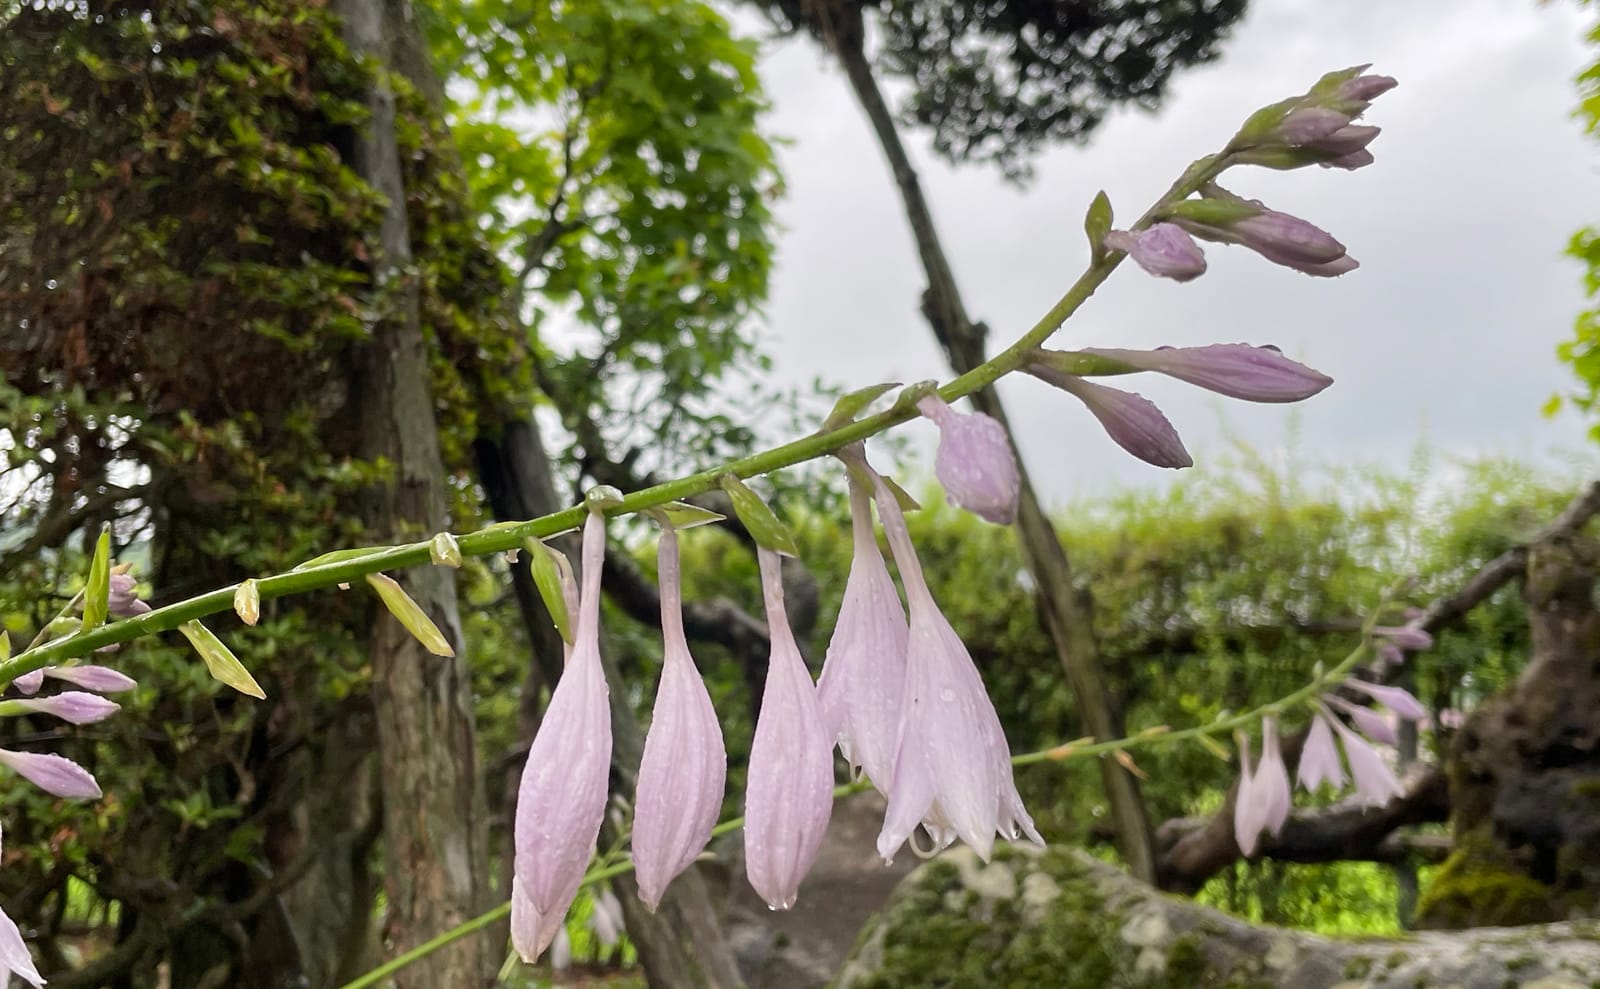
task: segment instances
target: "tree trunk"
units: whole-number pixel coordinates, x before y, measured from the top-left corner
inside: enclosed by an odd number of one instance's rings
[[[386,612],[379,612],[372,634],[371,653],[384,821],[386,940],[393,953],[407,950],[481,913],[487,865],[483,802],[477,771],[470,680],[462,653],[453,570],[428,566],[397,575],[406,590],[457,648],[454,658],[432,656]],[[370,118],[356,140],[355,168],[388,201],[374,254],[374,280],[388,311],[357,361],[356,391],[364,457],[387,462],[393,475],[373,491],[363,509],[372,539],[417,538],[448,527],[448,499],[431,392],[425,339],[419,322],[417,288],[407,271],[412,260],[404,187],[395,132],[395,96],[380,73],[368,94]],[[396,976],[400,987],[486,986],[495,968],[483,939],[465,937]],[[335,0],[351,51],[387,69],[391,38],[383,0]]]
[[[1596,575],[1600,565],[1600,542],[1579,534],[1539,544],[1530,550],[1523,591],[1528,607],[1532,653],[1530,662],[1515,684],[1474,710],[1452,744],[1450,768],[1454,853],[1422,893],[1417,926],[1432,928],[1529,924],[1600,915],[1600,616],[1595,607]]]
[[[672,882],[657,912],[651,915],[638,899],[631,873],[613,879],[628,929],[651,989],[736,989],[742,985],[710,891],[698,867],[692,867]],[[500,442],[480,439],[477,448],[481,476],[498,520],[534,518],[565,508],[555,494],[549,460],[535,425],[521,420],[508,425]],[[561,641],[524,565],[513,568],[517,599],[535,654],[523,695],[522,714],[525,737],[531,738],[538,725],[540,686],[557,682],[561,671]],[[641,728],[629,704],[629,695],[609,654],[602,654],[609,684],[613,730],[613,790],[632,796],[644,741]],[[513,806],[523,763],[513,759],[504,782],[508,808]],[[601,838],[602,845],[614,844],[618,835],[608,816]],[[568,536],[562,550],[577,566],[577,542]]]
[[[912,165],[864,53],[859,7],[854,4],[834,4],[831,12],[836,28],[830,39],[858,99],[867,114],[894,175],[928,283],[921,308],[955,371],[965,374],[983,362],[986,328],[969,318]],[[1075,588],[1070,560],[1033,490],[1026,468],[1018,455],[1021,489],[1017,524],[1025,562],[1038,590],[1038,603],[1048,633],[1073,690],[1086,733],[1103,740],[1122,736],[1124,727],[1105,687],[1092,626],[1093,603],[1087,588]],[[1155,859],[1150,825],[1135,777],[1112,759],[1099,762],[1121,854],[1134,875],[1148,882],[1155,879]],[[970,396],[975,407],[1000,422],[1010,437],[1010,426],[996,390],[986,388]]]

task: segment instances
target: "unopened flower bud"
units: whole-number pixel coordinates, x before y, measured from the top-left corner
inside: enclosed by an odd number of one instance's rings
[[[106,719],[120,710],[120,705],[96,694],[83,691],[66,691],[48,697],[22,699],[0,703],[16,711],[29,711],[54,716],[75,725],[91,724]]]
[[[1064,373],[1045,364],[1035,363],[1025,368],[1029,373],[1070,393],[1083,402],[1100,422],[1112,440],[1129,453],[1155,466],[1173,468],[1188,468],[1194,464],[1177,432],[1158,407],[1140,395],[1093,383],[1074,375]]]
[[[998,421],[983,413],[959,413],[934,393],[918,401],[917,409],[939,426],[940,438],[935,464],[936,475],[945,489],[950,501],[995,524],[1009,525],[1015,516],[1020,484],[1017,463],[1005,429]]]
[[[1145,229],[1134,231],[1111,230],[1103,240],[1107,249],[1123,251],[1148,273],[1182,282],[1194,279],[1206,271],[1206,263],[1203,251],[1190,235],[1174,223],[1157,223]]]
[[[1276,347],[1241,344],[1215,344],[1198,347],[1164,347],[1146,351],[1104,348],[1087,348],[1082,352],[1117,361],[1137,370],[1161,373],[1230,397],[1256,402],[1277,403],[1300,401],[1315,395],[1332,383],[1332,378],[1285,357]]]

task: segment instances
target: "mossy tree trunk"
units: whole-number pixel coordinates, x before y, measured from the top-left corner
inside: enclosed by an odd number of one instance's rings
[[[1423,893],[1416,923],[1431,928],[1525,924],[1595,916],[1600,905],[1600,616],[1595,607],[1596,577],[1600,564],[1600,541],[1576,535],[1540,544],[1530,552],[1523,588],[1529,616],[1532,653],[1525,671],[1511,687],[1473,711],[1452,744],[1449,767],[1455,852]]]

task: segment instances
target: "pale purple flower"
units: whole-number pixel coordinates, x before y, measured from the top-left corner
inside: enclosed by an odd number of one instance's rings
[[[570,937],[564,924],[558,927],[549,949],[549,963],[553,971],[564,971],[571,967],[572,959],[572,946]]]
[[[87,690],[103,693],[123,692],[136,688],[136,681],[116,670],[102,665],[47,666],[37,672],[43,676],[68,682]],[[39,688],[35,685],[33,689],[23,692],[32,694]],[[21,677],[13,685],[20,685]]]
[[[1271,261],[1311,275],[1333,276],[1345,273],[1359,266],[1348,256],[1344,246],[1327,232],[1302,219],[1267,208],[1259,202],[1246,200],[1213,186],[1201,200],[1186,200],[1171,207],[1169,218],[1195,236],[1219,242],[1237,244],[1250,248]]]
[[[110,591],[108,599],[108,610],[110,614],[120,617],[131,617],[146,613],[152,610],[150,605],[139,599],[137,592],[137,580],[126,572],[110,574]]]
[[[1041,363],[1035,363],[1025,368],[1028,372],[1070,393],[1082,401],[1100,422],[1112,440],[1128,452],[1146,462],[1159,467],[1180,468],[1193,466],[1193,461],[1173,426],[1153,403],[1139,395],[1091,382]]]
[[[1381,714],[1369,708],[1351,703],[1335,695],[1328,695],[1324,699],[1349,717],[1356,730],[1370,739],[1381,744],[1392,746],[1398,744],[1398,737],[1394,724]]]
[[[1256,251],[1275,263],[1305,271],[1338,262],[1347,256],[1345,247],[1328,233],[1303,219],[1262,207],[1255,215],[1234,223],[1229,230],[1236,242]]]
[[[1419,627],[1409,624],[1402,626],[1377,626],[1372,629],[1372,634],[1403,650],[1412,651],[1420,651],[1432,648],[1433,638],[1429,633]]]
[[[916,402],[918,410],[938,426],[940,435],[935,464],[936,474],[950,501],[992,523],[1010,524],[1015,516],[1020,484],[1017,462],[1005,429],[998,421],[983,413],[959,413],[934,393]]]
[[[1351,123],[1352,116],[1327,106],[1301,104],[1286,114],[1278,127],[1274,137],[1283,143],[1293,146],[1309,145],[1327,138]]]
[[[12,685],[21,693],[27,696],[33,695],[41,688],[45,675],[44,669],[40,669],[18,676],[12,681]]]
[[[1348,106],[1359,106],[1350,115],[1359,116],[1371,102],[1397,85],[1397,81],[1392,77],[1364,74],[1369,65],[1363,65],[1347,71],[1360,73],[1340,82],[1334,92],[1334,100]]]
[[[1330,716],[1330,720],[1342,743],[1356,791],[1356,797],[1364,806],[1384,806],[1391,798],[1403,794],[1403,789],[1385,760],[1367,741],[1337,719]]]
[[[1371,151],[1364,149],[1360,149],[1340,156],[1327,161],[1319,162],[1319,166],[1325,168],[1338,168],[1346,170],[1354,170],[1368,166],[1375,162],[1375,157]]]
[[[724,790],[727,760],[720,724],[687,643],[682,620],[680,563],[677,536],[670,527],[662,528],[657,561],[664,649],[662,673],[638,776],[631,844],[640,897],[652,911],[658,906],[668,884],[693,862],[706,845],[719,815]]]
[[[889,861],[920,824],[939,848],[961,838],[987,861],[997,832],[1011,839],[1020,830],[1036,843],[1043,843],[1015,788],[1006,741],[996,713],[968,651],[940,611],[926,583],[898,503],[882,479],[875,479],[876,504],[905,587],[910,612],[905,685],[896,764],[884,826],[877,843],[879,853]]]
[[[108,718],[120,709],[120,705],[96,694],[82,691],[65,691],[48,697],[21,699],[1,703],[13,710],[22,710],[51,715],[75,725],[91,724]]]
[[[749,760],[745,801],[745,848],[747,876],[753,888],[772,909],[787,909],[795,903],[800,883],[816,857],[831,814],[833,781],[832,741],[824,724],[817,693],[790,627],[785,611],[779,556],[762,547],[758,553],[772,651]]]
[[[1252,769],[1249,764],[1250,756],[1248,740],[1241,739],[1241,777],[1235,797],[1235,840],[1242,853],[1248,858],[1254,854],[1260,835],[1264,832],[1277,836],[1287,820],[1291,807],[1291,789],[1279,742],[1276,719],[1269,715],[1263,719],[1263,750],[1260,762]]]
[[[589,928],[603,948],[609,949],[615,947],[626,929],[621,905],[611,888],[607,885],[594,895],[589,922]]]
[[[1399,718],[1411,721],[1419,721],[1426,717],[1427,711],[1414,695],[1402,687],[1378,684],[1356,679],[1346,680],[1344,686],[1354,689],[1366,694],[1392,711]]]
[[[1139,370],[1157,372],[1227,396],[1249,401],[1272,403],[1294,402],[1313,397],[1333,382],[1330,377],[1286,357],[1276,347],[1242,344],[1215,344],[1195,347],[1162,347],[1151,351],[1107,348],[1087,348],[1082,352],[1121,362]]]
[[[12,974],[36,987],[42,987],[45,981],[36,968],[21,932],[15,922],[0,908],[0,987],[9,986]]]
[[[1163,222],[1138,231],[1109,230],[1103,241],[1105,248],[1124,252],[1149,274],[1182,282],[1192,280],[1207,271],[1204,252],[1191,236],[1176,224]]]
[[[1337,789],[1343,786],[1345,779],[1340,753],[1332,729],[1326,717],[1319,711],[1314,716],[1302,750],[1297,770],[1298,783],[1308,791],[1313,791],[1325,783]]]
[[[852,768],[861,771],[879,791],[888,794],[893,778],[905,676],[908,629],[904,608],[874,537],[870,498],[864,486],[852,475],[849,484],[852,518],[853,555],[839,613],[816,690],[827,732],[837,741],[841,753]]]
[[[97,799],[103,795],[92,774],[71,760],[54,754],[26,752],[0,749],[0,764],[16,772],[30,782],[54,796],[73,799]]]
[[[519,787],[514,830],[514,877],[511,924],[514,947],[526,962],[534,961],[548,946],[562,924],[595,849],[608,797],[612,738],[607,684],[601,663],[599,630],[601,574],[605,547],[605,525],[599,514],[590,514],[583,531],[582,586],[574,631],[575,644],[530,748]]]

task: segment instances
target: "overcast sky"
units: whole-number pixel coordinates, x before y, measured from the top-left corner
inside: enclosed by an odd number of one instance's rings
[[[1335,377],[1336,385],[1296,411],[1299,450],[1334,462],[1404,466],[1420,440],[1446,455],[1496,454],[1540,458],[1583,448],[1584,424],[1572,415],[1546,420],[1539,407],[1570,380],[1552,353],[1583,304],[1579,265],[1561,254],[1575,228],[1600,219],[1600,147],[1573,118],[1575,73],[1589,60],[1581,39],[1587,18],[1572,3],[1525,0],[1256,1],[1216,62],[1179,75],[1160,114],[1125,111],[1102,125],[1088,148],[1061,147],[1038,159],[1036,180],[1019,190],[985,167],[952,168],[933,156],[921,134],[910,136],[914,156],[970,311],[992,327],[992,350],[1021,334],[1065,289],[1087,261],[1080,219],[1091,196],[1104,187],[1122,217],[1138,215],[1190,160],[1217,148],[1254,108],[1306,89],[1323,71],[1365,62],[1401,81],[1367,116],[1385,130],[1373,146],[1378,163],[1358,172],[1237,170],[1224,179],[1232,189],[1327,227],[1362,261],[1360,270],[1338,279],[1314,279],[1267,263],[1241,248],[1209,246],[1210,272],[1187,286],[1152,279],[1127,264],[1054,342],[1058,346],[1148,346],[1235,342],[1270,343]],[[841,74],[805,39],[770,43],[762,68],[775,109],[768,127],[793,142],[780,154],[789,192],[777,211],[784,228],[766,330],[782,379],[799,385],[818,375],[849,385],[950,376],[915,306],[924,283],[889,173]],[[1002,386],[1026,461],[1051,504],[1128,487],[1166,484],[1174,474],[1136,462],[1112,445],[1077,401],[1035,381],[1018,379]],[[1204,471],[1236,436],[1265,452],[1283,451],[1291,441],[1289,409],[1227,401],[1168,380],[1143,377],[1137,389],[1163,406]]]

